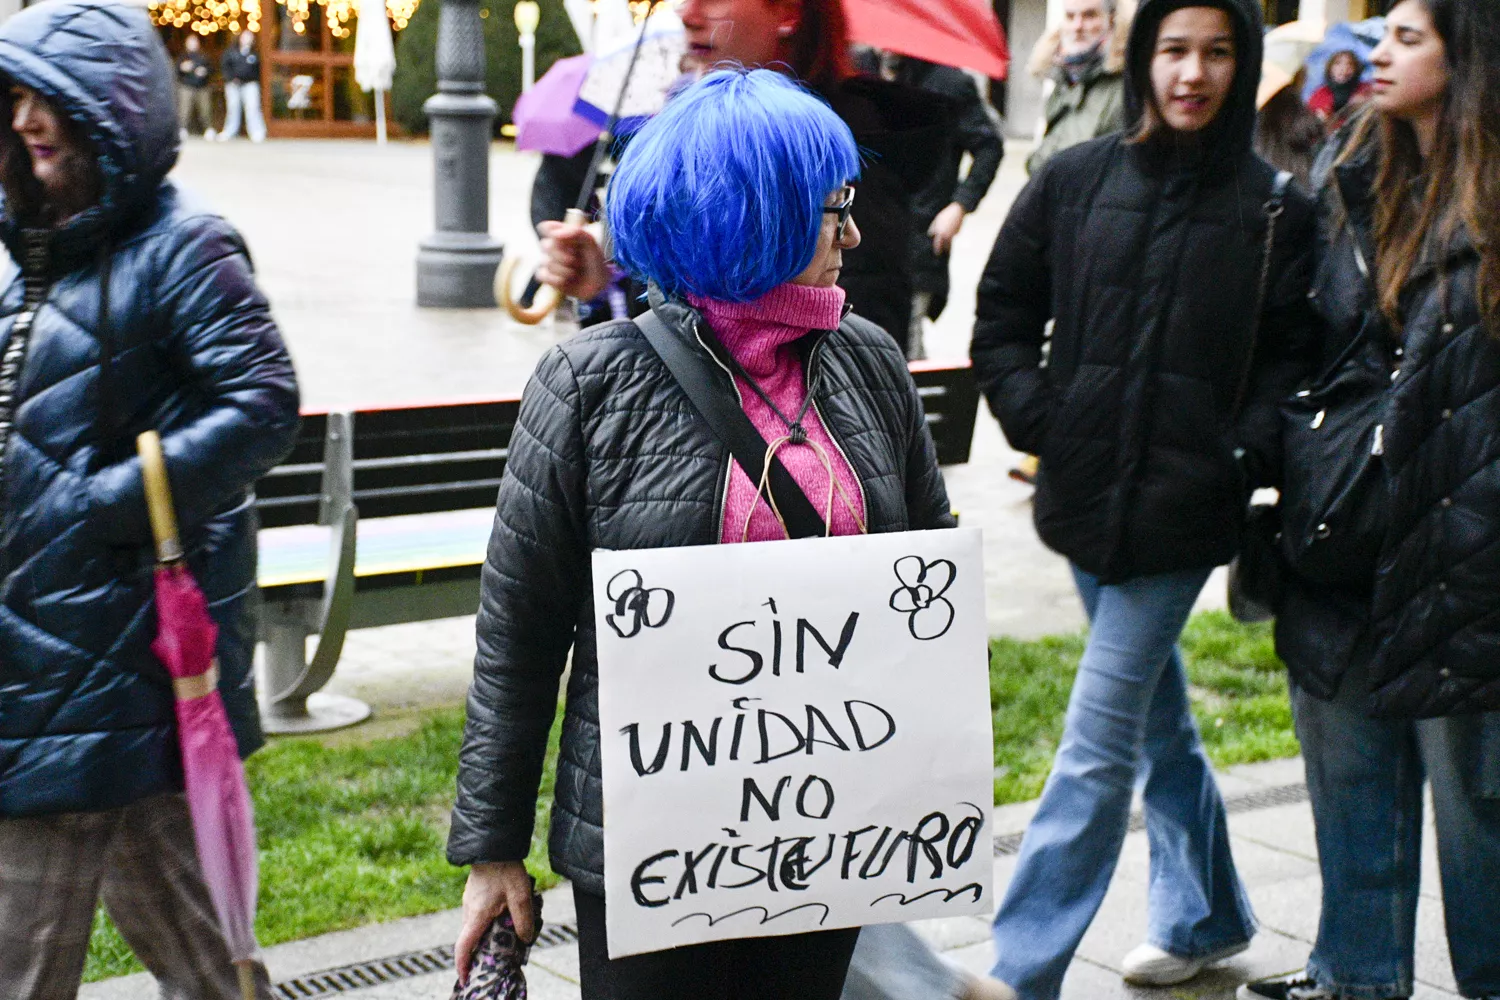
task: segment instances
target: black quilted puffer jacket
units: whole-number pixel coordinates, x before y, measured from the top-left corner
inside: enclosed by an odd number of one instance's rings
[[[1286,606],[1278,610],[1277,648],[1299,684],[1315,696],[1331,698],[1354,663],[1370,658],[1368,711],[1376,716],[1425,717],[1500,710],[1500,436],[1500,341],[1479,320],[1476,291],[1479,258],[1470,234],[1462,228],[1448,244],[1432,239],[1411,274],[1401,300],[1402,331],[1390,350],[1394,374],[1381,424],[1390,526],[1374,578],[1367,587],[1335,590],[1289,580]],[[1377,307],[1371,273],[1376,256],[1374,186],[1379,166],[1375,142],[1345,153],[1344,146],[1358,130],[1357,122],[1329,143],[1314,173],[1321,183],[1319,263],[1314,295],[1325,328],[1324,365],[1340,355]]]
[[[1446,245],[1432,239],[1411,274],[1401,299],[1402,339],[1384,431],[1384,460],[1389,487],[1390,528],[1376,572],[1371,620],[1373,653],[1371,714],[1424,717],[1500,710],[1500,433],[1500,330],[1487,330],[1479,314],[1477,291],[1479,258],[1470,233],[1462,227]]]
[[[298,392],[292,364],[253,276],[244,243],[230,225],[165,180],[179,150],[172,67],[144,8],[88,0],[37,5],[11,17],[0,29],[0,89],[15,81],[36,91],[81,128],[97,156],[104,183],[100,202],[54,229],[24,229],[13,205],[0,206],[0,238],[26,271],[0,293],[0,345],[11,345],[26,286],[47,288],[31,327],[4,464],[0,572],[0,818],[109,808],[182,786],[174,701],[170,678],[149,647],[156,633],[151,538],[134,440],[141,430],[160,430],[189,562],[219,627],[220,690],[244,754],[262,743],[251,677],[256,536],[251,486],[289,450],[298,424]],[[0,98],[0,142],[15,142],[8,99]]]
[[[596,895],[604,892],[596,647],[589,554],[596,548],[616,550],[711,544],[718,542],[730,457],[633,322],[614,322],[587,330],[544,354],[525,392],[503,482],[483,576],[477,654],[447,856],[454,865],[523,859],[529,852],[539,780],[563,668],[573,653],[549,839],[552,868]],[[822,421],[847,457],[862,486],[869,531],[882,532],[950,527],[954,524],[919,398],[900,350],[884,331],[852,315],[835,331],[809,334],[805,365]],[[701,317],[684,303],[657,301],[657,311],[670,329],[700,351]],[[718,389],[737,392],[726,372]]]
[[[1313,268],[1314,207],[1307,195],[1292,189],[1278,222],[1259,327],[1255,320],[1275,171],[1250,150],[1261,49],[1260,5],[1235,0],[1239,68],[1224,109],[1196,149],[1165,134],[1141,143],[1115,135],[1077,145],[1050,158],[1015,200],[981,279],[971,353],[980,385],[1011,444],[1042,459],[1033,510],[1038,533],[1048,546],[1106,583],[1227,563],[1237,552],[1250,488],[1275,485],[1280,439],[1276,402],[1305,377],[1316,341],[1315,319],[1306,299]],[[1132,25],[1126,79],[1130,120],[1139,121],[1148,100],[1157,27],[1174,3],[1146,0]]]

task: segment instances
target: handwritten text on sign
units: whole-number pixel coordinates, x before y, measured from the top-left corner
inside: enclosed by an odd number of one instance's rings
[[[703,942],[990,911],[992,748],[980,536],[974,528],[817,540],[595,553],[593,566],[598,637],[609,951],[614,957]]]

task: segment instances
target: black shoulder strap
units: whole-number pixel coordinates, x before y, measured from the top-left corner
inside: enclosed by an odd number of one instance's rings
[[[1285,209],[1285,201],[1293,180],[1292,172],[1282,170],[1276,173],[1270,196],[1264,207],[1266,215],[1266,232],[1254,307],[1251,316],[1252,324],[1249,351],[1237,392],[1233,412],[1237,418],[1246,402],[1254,367],[1264,309],[1268,296],[1273,261],[1277,224]]]
[[[759,483],[763,475],[767,442],[732,397],[713,388],[714,363],[671,332],[652,309],[634,318],[635,322],[674,377],[698,412],[753,482]],[[773,456],[769,480],[770,489],[792,538],[822,537],[827,533],[826,525],[804,493],[779,460]]]

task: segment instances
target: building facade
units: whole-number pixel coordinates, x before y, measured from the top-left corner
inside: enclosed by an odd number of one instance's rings
[[[215,96],[215,121],[223,121],[222,87],[217,71],[225,51],[244,30],[252,33],[261,68],[261,103],[269,137],[359,138],[375,136],[374,95],[361,90],[355,81],[353,66],[358,20],[355,0],[224,0],[207,6],[199,0],[154,0],[147,4],[167,46],[174,56],[181,52],[188,36],[197,34],[215,72],[212,83]],[[388,7],[397,35],[416,6],[416,0],[404,0]]]

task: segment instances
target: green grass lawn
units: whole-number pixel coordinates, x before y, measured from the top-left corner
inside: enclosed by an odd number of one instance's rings
[[[462,730],[461,709],[431,712],[412,733],[358,743],[358,730],[347,736],[278,740],[248,762],[261,846],[259,940],[265,945],[459,905],[465,872],[447,865],[443,852]],[[1196,615],[1182,638],[1195,708],[1211,757],[1218,766],[1296,755],[1284,672],[1274,654],[1268,626],[1241,626],[1221,611]],[[996,803],[1002,804],[1035,798],[1048,773],[1084,637],[1078,635],[1027,641],[999,638],[991,642],[991,695],[996,743]],[[85,979],[94,980],[140,969],[103,913],[97,917]],[[544,839],[554,777],[557,731],[554,725],[529,866],[545,888],[558,880],[547,865]]]
[[[260,847],[260,901],[256,931],[263,946],[337,930],[452,907],[460,902],[466,871],[447,864],[444,849],[463,723],[461,708],[431,712],[413,733],[360,744],[342,738],[277,740],[246,763],[253,795]],[[101,909],[95,921],[85,979],[91,981],[141,969]],[[558,730],[554,725],[538,806],[538,821],[528,864],[544,888],[558,883],[546,861],[545,821],[553,790]]]
[[[1299,751],[1293,729],[1284,668],[1275,654],[1269,625],[1244,626],[1234,621],[1225,611],[1196,614],[1185,630],[1181,645],[1189,677],[1191,701],[1210,757],[1218,767],[1295,756]],[[998,638],[991,642],[991,698],[995,728],[996,804],[1026,801],[1039,796],[1062,730],[1063,718],[1076,667],[1085,645],[1084,633],[1029,641]]]

